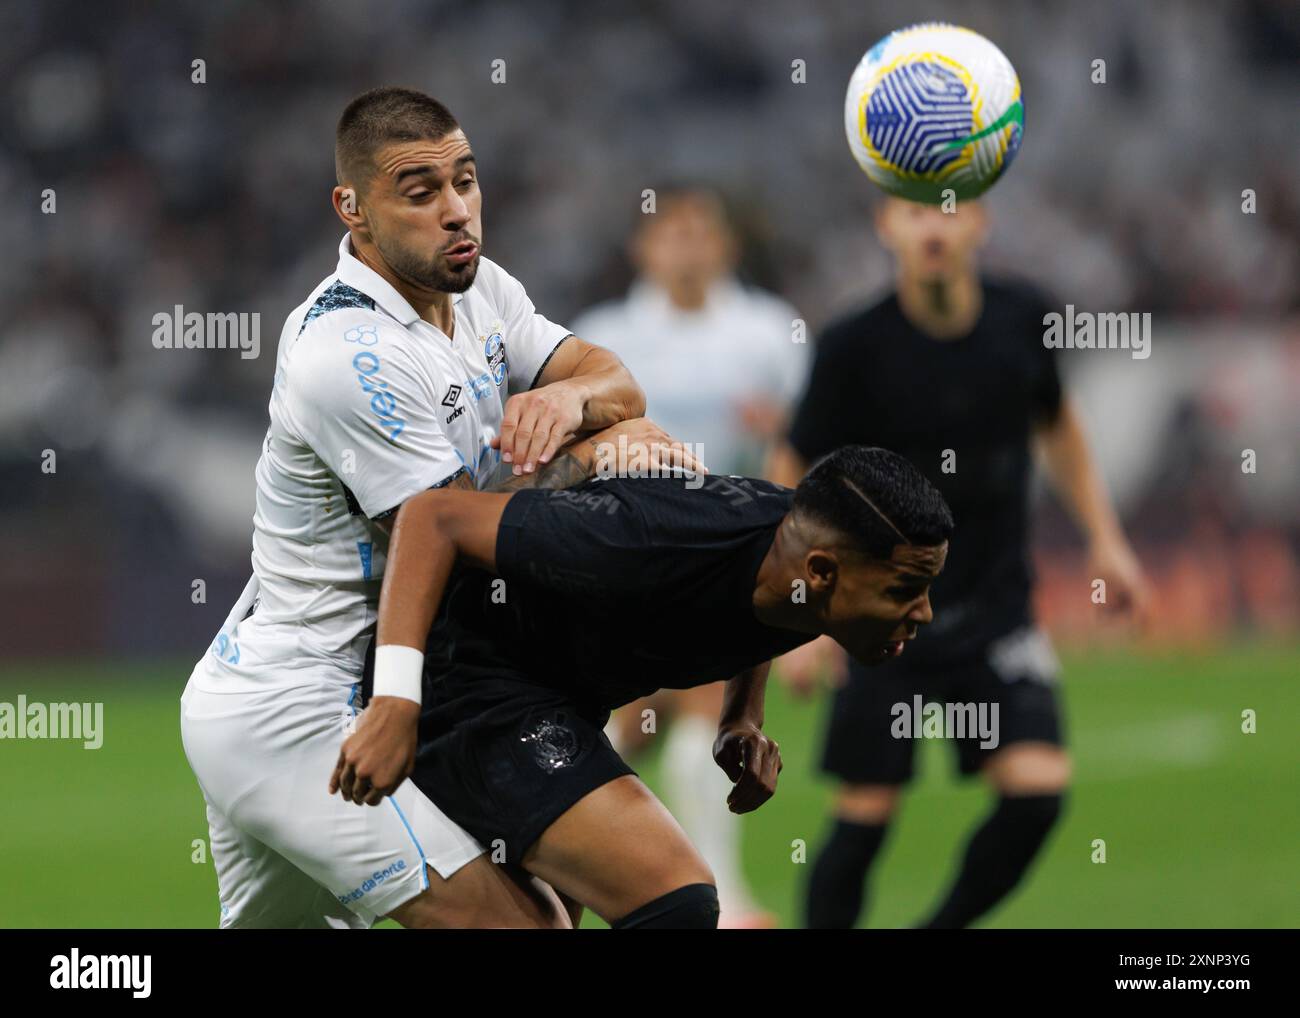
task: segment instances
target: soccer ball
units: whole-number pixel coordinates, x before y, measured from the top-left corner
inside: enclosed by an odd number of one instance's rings
[[[845,101],[845,129],[855,160],[870,179],[893,196],[931,204],[943,203],[948,188],[956,199],[972,199],[985,191],[1002,175],[1021,145],[1024,127],[1024,110],[1019,79],[1011,63],[997,47],[978,33],[948,24],[926,23],[892,32],[869,49],[851,77]]]

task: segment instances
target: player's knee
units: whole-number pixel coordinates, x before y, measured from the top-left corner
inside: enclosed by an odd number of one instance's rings
[[[862,825],[877,825],[889,821],[896,810],[901,793],[901,786],[891,785],[842,785],[835,795],[835,814],[840,819]]]
[[[1068,786],[1072,775],[1071,761],[1067,753],[1059,747],[1039,744],[1016,744],[1007,747],[993,756],[987,769],[988,777],[995,788],[1003,795],[1018,796],[1045,795],[1064,792]]]
[[[430,886],[391,912],[388,916],[407,929],[537,928],[572,929],[569,914],[554,893],[545,888],[532,886],[511,886],[502,881],[495,882],[469,878],[479,876],[467,867],[450,882],[444,881],[430,868]]]
[[[666,895],[686,886],[703,885],[716,886],[716,880],[708,863],[694,846],[687,845],[681,850],[666,854],[658,864],[638,866],[638,879],[636,883],[642,894],[656,893]],[[631,897],[625,894],[620,894],[617,901],[609,903],[628,911],[645,899],[639,895]]]
[[[521,915],[515,910],[497,911],[484,904],[437,900],[427,890],[388,915],[406,929],[492,929],[525,927],[559,929],[572,928],[572,923],[562,906],[542,905],[531,915]]]
[[[437,890],[432,885],[394,910],[388,915],[406,929],[447,929],[466,928],[474,924],[476,907]]]
[[[720,908],[716,888],[711,881],[685,885],[654,899],[611,923],[611,929],[717,929]]]
[[[454,926],[456,908],[452,903],[441,901],[431,888],[422,891],[416,896],[393,909],[387,916],[408,929],[439,929],[450,928]]]

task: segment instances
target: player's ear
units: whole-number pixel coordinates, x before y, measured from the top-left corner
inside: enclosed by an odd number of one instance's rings
[[[366,219],[361,210],[359,194],[356,188],[348,184],[341,184],[334,187],[332,194],[332,204],[336,213],[348,229],[362,231],[366,230]]]
[[[833,551],[813,548],[806,553],[804,564],[804,571],[810,592],[819,595],[828,594],[834,590],[840,565]]]

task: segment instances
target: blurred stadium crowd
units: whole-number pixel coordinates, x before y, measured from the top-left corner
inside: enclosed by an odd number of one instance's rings
[[[4,92],[0,185],[9,200],[0,320],[0,606],[13,625],[4,638],[9,653],[195,651],[211,636],[213,611],[195,612],[192,580],[203,577],[209,602],[224,607],[247,575],[255,460],[265,424],[275,346],[283,318],[334,266],[341,227],[329,209],[334,120],[351,95],[378,84],[409,84],[442,98],[460,118],[481,162],[486,252],[523,281],[540,310],[558,322],[625,288],[632,274],[622,247],[646,189],[684,178],[713,181],[731,195],[745,238],[744,277],[787,298],[815,330],[888,283],[888,263],[870,232],[871,190],[847,153],[842,128],[843,89],[858,58],[875,39],[923,13],[905,0],[792,4],[770,0],[655,0],[630,7],[581,2],[205,3],[187,0],[166,5],[49,3],[0,9],[0,77]],[[987,2],[931,5],[923,11],[989,35],[1017,65],[1026,98],[1026,145],[990,200],[995,224],[987,266],[1032,279],[1077,308],[1154,313],[1154,357],[1139,363],[1119,352],[1064,363],[1098,429],[1098,449],[1140,551],[1151,552],[1171,593],[1203,587],[1177,631],[1181,636],[1236,625],[1293,627],[1297,609],[1300,400],[1300,204],[1294,192],[1300,22],[1288,2],[1035,4]],[[203,312],[260,312],[262,355],[154,349],[151,318],[177,305]],[[1045,597],[1077,575],[1067,526],[1052,509],[1043,518]],[[1258,475],[1241,474],[1244,447],[1258,450]],[[806,84],[791,82],[793,60],[806,61]],[[56,472],[42,473],[42,450],[56,450]],[[1245,189],[1254,189],[1258,212],[1242,214]],[[1092,83],[1096,59],[1105,60],[1105,84]],[[54,189],[55,213],[42,212],[45,189]]]

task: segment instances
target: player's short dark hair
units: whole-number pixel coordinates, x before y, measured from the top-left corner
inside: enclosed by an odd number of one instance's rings
[[[437,140],[460,128],[457,120],[442,103],[422,92],[400,87],[383,87],[367,91],[353,99],[344,110],[337,126],[335,156],[337,182],[361,189],[374,172],[373,154],[384,145],[400,141]]]
[[[816,463],[795,490],[794,510],[837,530],[862,551],[876,558],[888,559],[898,544],[936,546],[949,539],[954,527],[951,511],[941,493],[905,458],[881,447],[845,446]]]

